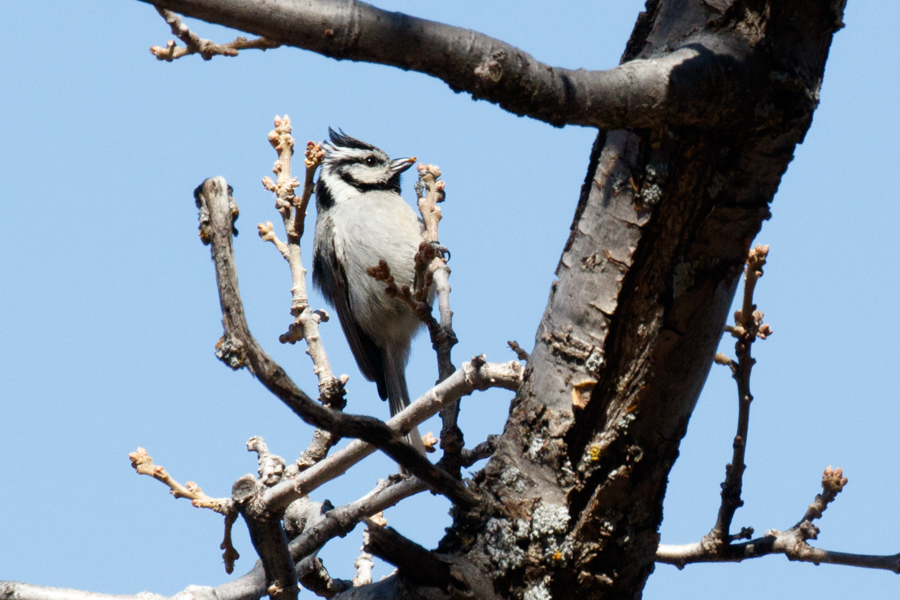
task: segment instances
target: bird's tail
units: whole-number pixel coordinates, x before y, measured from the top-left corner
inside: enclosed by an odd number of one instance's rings
[[[390,407],[391,417],[410,405],[410,400],[405,377],[405,357],[398,353],[388,351],[383,353],[385,379]],[[426,452],[418,427],[414,427],[406,436],[407,442],[424,456]]]

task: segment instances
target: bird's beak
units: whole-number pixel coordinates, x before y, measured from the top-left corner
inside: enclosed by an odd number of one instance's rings
[[[398,174],[403,172],[412,166],[415,162],[417,160],[416,157],[406,158],[398,159],[394,160],[391,165],[391,172],[394,174]]]

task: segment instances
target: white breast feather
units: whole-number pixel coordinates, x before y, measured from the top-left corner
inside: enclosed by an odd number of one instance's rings
[[[334,244],[338,259],[345,268],[350,289],[350,306],[362,328],[381,347],[404,347],[414,331],[422,324],[403,301],[386,296],[384,283],[376,280],[366,273],[369,268],[377,266],[381,258],[387,262],[398,287],[412,286],[414,275],[414,257],[422,240],[423,225],[410,206],[395,194],[388,192],[370,192],[333,206]],[[375,329],[366,327],[366,323],[390,323],[392,327]],[[365,303],[361,298],[370,298]]]

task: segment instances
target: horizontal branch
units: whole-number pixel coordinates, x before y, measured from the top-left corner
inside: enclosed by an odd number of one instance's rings
[[[106,594],[63,588],[44,587],[25,583],[9,581],[0,581],[0,600],[138,600],[138,596]],[[139,597],[145,600],[168,600],[165,596],[158,595],[145,592]]]
[[[379,9],[363,2],[334,2],[330,0],[141,0],[161,8],[263,36],[266,40],[313,51],[332,58],[371,62],[424,73],[445,81],[455,92],[468,91],[474,98],[488,100],[515,114],[528,116],[559,126],[571,124],[612,128],[643,127],[679,124],[710,126],[732,119],[735,111],[746,102],[747,90],[755,89],[746,79],[756,69],[748,69],[748,51],[744,45],[721,35],[714,39],[688,39],[681,48],[657,58],[631,61],[608,70],[567,69],[549,66],[514,46],[474,31]]]
[[[701,542],[681,545],[660,545],[657,552],[656,562],[670,564],[682,569],[686,564],[717,562],[739,562],[772,554],[784,554],[791,560],[813,563],[817,565],[822,563],[887,570],[900,574],[900,554],[888,555],[869,555],[830,551],[812,547],[805,544],[797,544],[795,540],[776,531],[774,535],[768,535],[745,542],[729,545],[720,556],[709,554]]]

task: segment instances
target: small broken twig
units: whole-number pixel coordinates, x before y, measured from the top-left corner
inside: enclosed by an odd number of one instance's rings
[[[529,353],[522,348],[515,339],[507,342],[508,345],[516,355],[519,360],[524,361],[528,361],[530,357]]]

